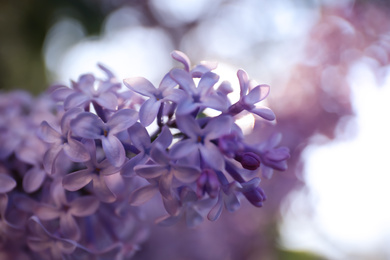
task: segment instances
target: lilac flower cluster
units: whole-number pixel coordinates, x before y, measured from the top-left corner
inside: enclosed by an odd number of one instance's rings
[[[281,139],[281,135],[275,135],[264,142],[256,144],[246,142],[242,131],[235,121],[239,113],[250,113],[265,120],[275,120],[272,110],[256,105],[267,97],[270,88],[266,85],[256,85],[242,69],[237,72],[241,91],[239,100],[232,105],[227,95],[233,91],[228,81],[216,86],[220,77],[213,71],[217,64],[204,62],[192,68],[187,55],[175,50],[171,57],[182,64],[184,68],[174,68],[165,75],[158,87],[142,77],[124,79],[124,85],[129,89],[123,92],[122,85],[108,69],[99,65],[107,77],[102,80],[91,74],[86,74],[71,82],[72,86],[54,85],[40,98],[34,99],[26,93],[16,92],[0,95],[0,259],[128,259],[137,251],[140,245],[147,237],[147,225],[142,216],[140,206],[158,194],[166,211],[165,215],[155,221],[162,225],[171,225],[183,219],[190,226],[195,226],[206,218],[213,221],[218,219],[224,208],[231,212],[240,208],[240,198],[244,197],[255,206],[261,207],[266,199],[265,193],[259,186],[260,181],[259,174],[266,178],[270,178],[274,169],[285,170],[289,152],[286,147],[277,147]],[[209,108],[219,111],[218,116],[211,116],[206,113]]]

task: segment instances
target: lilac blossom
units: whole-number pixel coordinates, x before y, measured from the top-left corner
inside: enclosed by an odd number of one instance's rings
[[[34,213],[41,220],[50,220],[59,219],[59,233],[65,238],[77,241],[81,238],[81,233],[77,223],[74,217],[84,217],[89,216],[96,212],[99,206],[99,201],[93,196],[84,196],[78,197],[69,202],[66,196],[64,188],[62,186],[61,179],[57,179],[57,181],[53,182],[51,186],[51,196],[52,204],[42,203],[35,207]]]
[[[124,79],[124,85],[132,91],[120,92],[121,84],[110,70],[99,64],[106,75],[106,79],[100,79],[91,74],[81,75],[71,88],[61,85],[54,86],[49,90],[49,94],[36,99],[29,95],[21,94],[0,95],[0,140],[2,144],[0,148],[0,238],[1,256],[20,256],[14,252],[26,253],[32,259],[128,259],[136,255],[145,241],[151,238],[149,233],[153,220],[161,225],[171,225],[182,221],[190,227],[198,225],[206,218],[213,222],[220,217],[225,207],[228,212],[236,211],[240,207],[243,196],[256,207],[261,207],[266,199],[265,193],[261,187],[259,175],[269,179],[273,170],[285,170],[290,150],[279,146],[281,135],[275,135],[258,144],[260,137],[256,135],[255,142],[248,143],[240,127],[235,123],[236,115],[246,110],[268,120],[274,120],[274,113],[267,108],[261,108],[256,105],[266,98],[270,88],[265,85],[255,85],[242,69],[237,72],[241,89],[240,100],[233,105],[226,96],[233,91],[229,82],[222,82],[218,87],[219,76],[211,70],[216,69],[216,63],[203,62],[193,67],[185,54],[175,50],[171,56],[185,68],[175,68],[166,73],[157,89],[147,78],[140,77]],[[208,115],[206,109],[214,109],[220,112],[218,116]],[[157,121],[157,128],[150,124]]]
[[[137,154],[124,164],[121,170],[122,175],[128,177],[132,176],[134,173],[134,167],[137,165],[141,165],[145,163],[150,156],[151,150],[158,144],[164,149],[168,148],[171,143],[173,138],[171,133],[168,127],[164,126],[161,131],[157,138],[151,143],[151,138],[148,133],[146,129],[139,123],[135,123],[133,126],[128,129],[130,139],[135,148],[139,151]]]
[[[76,108],[69,110],[62,116],[60,130],[57,130],[51,126],[45,121],[43,121],[40,127],[39,131],[39,135],[41,139],[50,144],[50,147],[45,154],[43,160],[43,165],[46,171],[50,174],[55,173],[55,163],[60,153],[63,152],[74,162],[83,162],[89,160],[90,156],[83,144],[73,137],[70,128],[70,121],[78,115],[83,110]]]
[[[193,166],[173,163],[172,158],[169,157],[161,146],[156,146],[152,151],[151,156],[153,160],[157,164],[152,164],[140,165],[136,166],[134,170],[138,175],[147,179],[159,178],[159,189],[164,198],[171,199],[172,197],[172,185],[174,178],[183,183],[190,183],[194,181],[199,177],[200,171],[197,167]]]
[[[126,130],[136,122],[137,118],[137,112],[131,109],[122,109],[113,114],[106,123],[103,120],[93,113],[87,112],[80,113],[75,119],[71,121],[71,129],[75,135],[83,138],[95,140],[101,140],[103,149],[106,157],[110,163],[117,167],[121,166],[125,162],[126,156],[124,148],[122,143],[115,135]]]
[[[177,118],[177,123],[179,128],[187,137],[174,145],[170,151],[171,156],[175,158],[179,158],[188,156],[195,159],[200,153],[201,158],[206,164],[215,169],[222,169],[224,164],[224,158],[217,146],[212,141],[230,133],[232,125],[232,118],[228,116],[221,116],[210,120],[203,129],[201,128],[198,121],[191,117],[187,116],[182,116]]]
[[[186,91],[187,94],[185,99],[184,99],[178,104],[177,113],[179,115],[183,115],[188,114],[198,109],[211,108],[219,111],[223,111],[227,110],[227,106],[226,99],[222,98],[212,87],[217,83],[219,79],[218,75],[212,72],[208,72],[202,75],[198,84],[198,86],[196,86],[191,74],[186,71],[182,69],[173,69],[170,73],[171,78],[176,81],[179,86]]]
[[[237,75],[240,85],[240,98],[238,102],[229,107],[229,114],[234,115],[238,114],[244,110],[246,110],[263,118],[271,121],[275,119],[275,116],[271,109],[264,107],[256,106],[254,105],[265,99],[268,95],[270,90],[269,86],[264,84],[258,85],[251,89],[253,82],[249,80],[247,73],[243,70],[238,70]]]
[[[42,224],[38,217],[32,216],[28,222],[29,234],[27,238],[27,244],[30,249],[34,252],[40,253],[40,256],[46,259],[63,259],[64,256],[72,254],[75,250],[78,244],[74,241],[69,239],[63,238],[55,234],[50,233]]]
[[[79,190],[84,187],[91,182],[92,182],[95,195],[103,202],[112,202],[116,200],[116,196],[110,189],[107,185],[105,178],[105,176],[111,175],[115,173],[119,172],[119,168],[111,164],[108,159],[98,162],[96,156],[96,147],[94,141],[90,140],[86,142],[86,146],[89,148],[91,159],[84,163],[87,168],[74,172],[70,173],[63,177],[62,183],[65,189],[71,191],[75,191]]]
[[[115,110],[118,104],[117,98],[115,94],[116,90],[121,86],[116,80],[112,72],[105,67],[99,63],[99,67],[107,74],[108,78],[107,80],[97,80],[94,75],[90,74],[85,74],[79,77],[78,82],[72,82],[73,89],[67,87],[62,85],[57,85],[57,87],[53,89],[52,95],[55,100],[64,102],[64,108],[67,110],[76,107],[80,107],[84,108],[89,106],[90,103],[94,103],[104,108],[111,110]],[[95,84],[97,84],[96,90],[95,88]]]
[[[164,103],[169,101],[177,103],[183,98],[184,94],[182,90],[174,88],[177,85],[175,81],[172,80],[168,73],[163,79],[160,84],[158,88],[155,88],[151,82],[146,79],[142,77],[128,78],[124,80],[124,84],[130,89],[137,93],[142,95],[148,97],[148,100],[141,105],[139,113],[140,122],[145,126],[150,125],[157,116],[158,113]]]

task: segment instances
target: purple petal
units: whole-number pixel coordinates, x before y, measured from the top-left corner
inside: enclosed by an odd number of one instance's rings
[[[216,94],[210,94],[206,96],[205,96],[202,101],[203,106],[206,107],[214,109],[220,111],[225,111],[228,109],[229,105],[229,104],[224,97],[221,96]]]
[[[170,73],[170,75],[186,92],[192,95],[192,94],[196,94],[194,92],[196,88],[195,89],[195,84],[192,78],[189,73],[184,70],[180,69],[173,69]]]
[[[258,85],[247,94],[243,99],[243,100],[248,106],[253,105],[259,102],[267,97],[270,91],[270,87],[267,85]]]
[[[55,101],[64,101],[67,97],[73,93],[74,93],[74,90],[68,87],[64,86],[61,86],[59,87],[53,91],[50,95]]]
[[[159,181],[159,189],[162,196],[168,199],[171,199],[172,197],[172,190],[171,192],[172,184],[173,174],[171,173],[166,174],[162,175]]]
[[[91,157],[86,147],[80,142],[70,137],[70,131],[68,137],[68,142],[63,145],[63,149],[66,155],[74,162],[84,162],[88,161],[92,158]]]
[[[159,86],[158,89],[162,92],[169,90],[175,87],[177,84],[170,76],[168,72],[161,81]]]
[[[123,81],[125,85],[126,86],[130,89],[139,94],[150,97],[153,97],[157,90],[150,81],[142,77],[135,77],[131,78],[128,78]]]
[[[135,173],[134,168],[135,166],[143,164],[146,160],[147,158],[144,153],[140,153],[133,157],[123,165],[120,171],[122,176],[125,177],[132,177]]]
[[[153,143],[156,144],[160,144],[163,149],[164,149],[168,148],[171,143],[172,143],[173,137],[168,127],[166,126],[165,125],[162,129],[161,133],[159,135],[155,140]]]
[[[219,80],[219,76],[216,74],[212,72],[207,72],[207,73],[203,75],[199,82],[197,89],[197,92],[202,96],[203,96],[207,95],[210,90],[215,84]]]
[[[170,159],[165,149],[160,144],[155,144],[157,145],[151,150],[151,154],[150,154],[153,160],[157,163],[161,165],[168,165],[170,161]]]
[[[185,92],[183,90],[179,89],[166,89],[162,94],[164,98],[164,100],[168,100],[173,102],[178,103],[185,97]]]
[[[105,93],[101,93],[98,97],[94,98],[94,101],[104,108],[114,111],[118,105],[118,99],[115,95],[114,93],[108,92],[103,92]]]
[[[3,217],[5,216],[5,212],[7,208],[8,202],[8,198],[7,194],[1,193],[0,194],[0,217],[4,218]]]
[[[71,191],[75,191],[80,189],[87,185],[89,183],[90,183],[93,177],[93,174],[92,174],[90,169],[84,169],[86,170],[82,170],[75,172],[71,173],[63,177],[63,182],[62,182],[65,189]]]
[[[129,201],[130,205],[135,206],[139,206],[141,205],[152,198],[157,192],[158,191],[158,187],[155,185],[148,185],[135,190],[131,195]]]
[[[77,136],[89,139],[98,139],[102,137],[104,129],[105,126],[103,122],[99,117],[94,114],[88,112],[84,112],[80,114],[75,118],[75,119],[71,121],[71,128],[73,133]]]
[[[138,114],[135,110],[129,109],[122,109],[118,111],[108,120],[107,125],[109,129],[110,134],[115,134],[123,131],[128,129],[130,127],[136,122],[138,118]]]
[[[207,135],[207,140],[212,140],[228,134],[232,131],[231,130],[233,124],[233,120],[231,116],[220,116],[211,120],[210,120],[204,129],[204,133],[208,134]]]
[[[176,50],[171,53],[172,58],[180,62],[184,65],[186,71],[189,72],[190,70],[190,66],[191,64],[189,59],[187,55],[180,51]]]
[[[37,205],[34,212],[36,216],[38,216],[39,219],[44,220],[51,220],[59,218],[59,217],[61,213],[58,208],[56,208],[50,205],[43,204],[39,204],[38,207]]]
[[[247,74],[243,69],[242,71],[241,69],[237,71],[237,76],[239,80],[240,88],[240,97],[244,97],[246,94],[248,89],[248,85],[249,79]]]
[[[60,217],[60,231],[65,238],[71,239],[77,241],[80,239],[81,233],[77,223],[72,215],[68,213],[64,214],[63,213]]]
[[[5,174],[0,174],[0,193],[6,193],[12,190],[16,187],[16,181],[11,177]]]
[[[134,168],[134,170],[136,173],[138,175],[144,178],[149,179],[158,177],[162,175],[167,174],[168,170],[168,167],[163,165],[139,165]]]
[[[82,107],[91,100],[89,96],[88,96],[83,93],[79,92],[75,92],[67,97],[64,102],[64,106],[65,110],[68,110],[72,108],[78,107]]]
[[[193,140],[187,139],[188,140],[183,140],[176,143],[170,150],[170,156],[177,159],[182,158],[191,154],[197,151],[198,150],[198,146],[195,144]]]
[[[179,104],[177,108],[176,114],[179,116],[184,116],[188,115],[200,107],[200,103],[195,103],[191,98],[187,98],[187,95],[186,98],[182,100]]]
[[[144,150],[145,148],[150,146],[151,142],[150,136],[149,135],[145,127],[144,127],[139,123],[138,122],[136,123],[128,129],[130,139],[133,145],[139,150]]]
[[[165,210],[171,215],[173,216],[179,214],[180,209],[181,205],[180,201],[175,198],[169,199],[162,197]]]
[[[208,165],[216,170],[220,170],[224,169],[224,158],[220,151],[214,144],[209,142],[210,143],[205,143],[205,145],[199,147],[200,153],[202,157],[202,158]]]
[[[251,109],[250,108],[250,113],[251,112],[267,120],[271,121],[275,119],[276,117],[274,113],[271,109],[264,107],[256,107]]]
[[[211,221],[216,221],[220,216],[222,212],[223,206],[222,200],[222,196],[220,195],[219,195],[217,203],[215,205],[210,211],[207,216],[207,218]]]
[[[203,61],[202,60],[201,64],[197,65],[191,70],[192,76],[192,77],[197,78],[201,77],[204,74],[212,70],[217,68],[218,64],[217,62]]]
[[[95,193],[99,200],[103,202],[110,203],[114,202],[116,200],[116,196],[115,195],[108,187],[104,179],[104,176],[99,176],[101,177],[96,176],[93,180],[93,186]]]
[[[226,194],[224,202],[225,202],[225,206],[226,208],[229,212],[233,212],[235,211],[240,207],[240,203],[238,199],[234,193],[232,192],[228,193],[230,194]]]
[[[197,180],[200,174],[200,170],[198,168],[190,166],[180,165],[172,165],[172,170],[171,170],[176,178],[180,181],[184,183],[191,183]]]
[[[43,121],[40,126],[38,134],[41,139],[48,143],[52,143],[59,142],[61,139],[61,134],[52,127],[45,121]]]
[[[74,216],[80,217],[84,217],[89,216],[95,213],[98,208],[100,204],[100,202],[93,196],[82,196],[84,197],[79,197],[73,200],[69,205],[70,206],[69,213],[73,215]]]
[[[23,178],[23,182],[22,184],[24,189],[26,193],[31,193],[37,191],[41,186],[46,176],[46,172],[42,169],[38,167],[34,167],[29,170],[28,170]]]
[[[103,150],[104,150],[107,160],[112,163],[115,167],[120,167],[125,162],[126,156],[124,148],[122,144],[119,139],[115,136],[111,135],[109,135],[106,137],[101,139],[102,141]]]
[[[143,103],[140,109],[139,115],[140,121],[145,127],[150,125],[153,122],[157,115],[160,107],[161,105],[161,101],[157,101],[154,97],[147,100],[147,101]]]
[[[182,215],[183,214],[178,214],[180,215],[173,216],[169,215],[158,218],[155,222],[157,222],[155,223],[161,226],[171,226],[177,223],[181,219]]]
[[[52,174],[55,172],[55,162],[59,154],[62,150],[62,146],[60,145],[56,145],[54,146],[53,146],[48,150],[46,152],[43,159],[43,164],[44,168],[47,173]]]
[[[80,113],[84,112],[84,110],[78,107],[76,107],[71,109],[70,109],[63,114],[61,121],[61,131],[63,135],[65,135],[69,132],[70,128],[70,121],[77,117]]]
[[[187,116],[181,116],[177,118],[177,124],[180,130],[188,136],[193,138],[197,138],[202,132],[202,131],[198,123],[193,117]]]

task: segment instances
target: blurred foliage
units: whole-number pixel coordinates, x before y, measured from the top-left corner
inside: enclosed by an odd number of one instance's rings
[[[78,20],[83,24],[88,34],[98,34],[105,15],[99,5],[77,0],[52,0],[30,1],[26,0],[14,1],[0,1],[0,89],[26,89],[35,94],[42,92],[47,86],[45,71],[45,66],[42,55],[42,48],[46,34],[49,29],[54,23],[58,17],[65,14]]]
[[[279,250],[277,253],[277,259],[282,260],[325,260],[326,258],[321,257],[317,255],[308,252],[302,251],[295,251],[283,250]]]

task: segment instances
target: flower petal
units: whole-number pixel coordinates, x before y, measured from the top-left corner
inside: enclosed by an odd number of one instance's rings
[[[158,187],[155,185],[148,185],[143,187],[142,187],[135,190],[131,195],[129,201],[130,205],[135,206],[139,206],[141,205],[152,198],[158,191]]]
[[[77,223],[72,215],[68,213],[64,214],[63,213],[60,217],[60,231],[65,238],[70,239],[77,241],[80,239],[81,233]]]
[[[197,90],[198,94],[200,94],[200,96],[204,96],[208,94],[209,92],[219,79],[219,76],[216,74],[212,72],[206,72],[201,78],[198,85]]]
[[[144,127],[139,123],[138,122],[136,123],[128,129],[130,139],[133,145],[139,150],[143,150],[151,144],[151,140],[149,135],[145,127]]]
[[[80,92],[76,92],[71,94],[65,99],[64,104],[65,111],[66,110],[68,110],[72,108],[78,107],[82,107],[87,104],[90,100],[90,97]]]
[[[237,76],[239,80],[240,88],[240,97],[244,97],[246,94],[248,89],[248,85],[249,79],[248,74],[243,70],[241,69],[237,71]]]
[[[185,157],[197,151],[198,150],[198,146],[195,144],[193,140],[187,139],[188,140],[183,140],[176,143],[170,150],[170,156],[173,158],[177,159]]]
[[[139,114],[140,121],[145,127],[150,125],[154,120],[157,116],[159,110],[161,106],[161,101],[157,101],[154,97],[152,97],[142,104]]]
[[[135,77],[131,78],[128,78],[123,81],[126,87],[127,87],[137,93],[145,96],[152,97],[157,90],[151,82],[145,78],[141,77]]]
[[[184,183],[191,183],[198,179],[198,178],[200,174],[200,170],[197,168],[192,166],[178,165],[172,165],[171,170],[171,171],[178,180]]]
[[[134,170],[136,173],[138,175],[144,178],[148,179],[155,178],[162,175],[167,173],[168,171],[168,167],[164,165],[139,165],[135,167]]]
[[[39,137],[43,140],[48,143],[52,143],[59,142],[61,138],[61,134],[57,131],[45,121],[43,121],[40,126],[38,132]]]
[[[0,193],[6,193],[12,190],[16,187],[16,181],[11,177],[5,174],[0,174]]]
[[[78,115],[75,119],[71,121],[71,128],[73,133],[77,136],[89,139],[98,139],[103,136],[104,128],[105,126],[102,120],[96,115],[89,112],[83,112]]]
[[[168,173],[161,176],[159,182],[159,189],[162,196],[168,199],[172,199],[172,183],[173,175],[172,173]]]
[[[65,175],[62,182],[65,189],[71,191],[75,191],[80,189],[87,185],[89,183],[90,183],[93,177],[93,174],[92,174],[90,169],[84,169],[86,170],[82,170]]]
[[[63,149],[66,155],[74,162],[84,162],[88,161],[92,158],[91,157],[86,147],[80,142],[74,139],[70,136],[70,131],[68,137],[68,142],[63,145]]]
[[[40,204],[35,208],[34,213],[39,219],[44,220],[51,220],[56,219],[60,217],[61,213],[59,209],[50,205],[42,204]]]
[[[212,140],[228,134],[230,133],[232,128],[233,122],[233,120],[231,116],[219,116],[209,121],[208,123],[203,130],[206,135],[207,133],[207,140]]]
[[[94,98],[94,101],[104,108],[114,111],[118,105],[118,99],[115,95],[114,93],[108,92],[103,92],[105,93],[101,93],[98,97]]]
[[[171,53],[172,58],[181,63],[184,65],[186,71],[189,72],[191,64],[189,59],[187,55],[180,51],[176,50]]]
[[[138,119],[138,114],[135,110],[129,109],[122,109],[118,111],[108,120],[107,125],[109,129],[110,134],[115,134],[123,131],[126,130],[134,124]]]
[[[276,117],[274,113],[271,109],[264,107],[256,107],[249,110],[249,111],[267,120],[271,121],[275,119]]]
[[[195,84],[192,78],[188,72],[182,69],[176,69],[178,68],[174,69],[170,72],[170,77],[171,75],[172,79],[176,81],[179,85],[181,87],[188,93],[192,95],[192,94],[196,94],[195,92],[196,86],[195,88]]]
[[[93,196],[82,196],[84,197],[79,197],[70,202],[69,207],[70,205],[69,213],[73,215],[74,216],[80,217],[84,217],[89,216],[95,213],[98,208],[100,204],[100,202]]]
[[[46,173],[42,168],[38,167],[35,166],[26,172],[25,176],[23,178],[23,183],[22,181],[23,189],[24,189],[26,193],[31,193],[37,191],[41,186],[46,177]]]
[[[108,187],[104,179],[104,176],[95,176],[93,180],[93,189],[94,187],[95,194],[99,200],[103,202],[110,203],[114,202],[116,200],[116,196],[115,195]]]
[[[270,91],[270,87],[268,85],[262,84],[264,85],[259,85],[257,86],[248,93],[248,95],[244,96],[243,100],[246,104],[250,106],[255,104],[259,102],[267,97]]]
[[[111,135],[106,136],[108,137],[102,138],[102,143],[103,149],[108,160],[110,162],[116,167],[118,167],[122,166],[125,161],[126,157],[125,151],[123,146],[119,139],[115,136]]]

